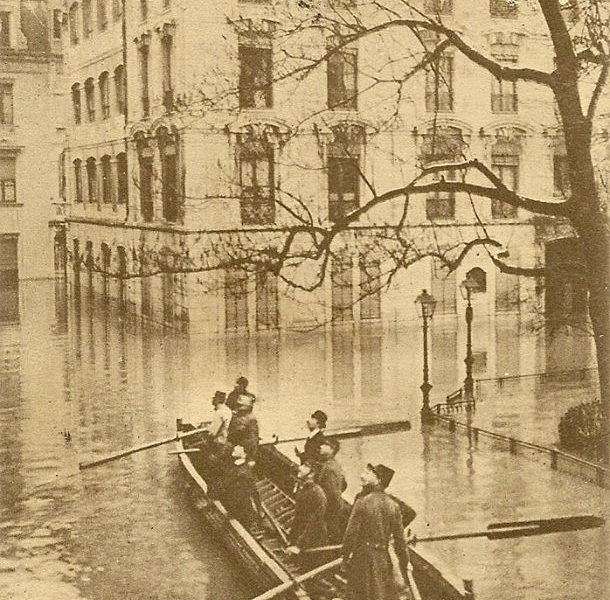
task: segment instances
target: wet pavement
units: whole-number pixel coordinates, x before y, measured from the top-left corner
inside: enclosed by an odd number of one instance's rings
[[[120,319],[115,312],[83,297],[80,309],[68,305],[64,287],[47,281],[21,284],[20,322],[0,324],[0,492],[0,599],[153,599],[248,598],[251,594],[239,584],[239,574],[214,538],[197,523],[192,507],[180,488],[176,461],[164,446],[78,474],[78,461],[173,434],[175,417],[203,421],[210,413],[209,399],[216,388],[228,390],[237,374],[247,374],[261,400],[257,407],[263,437],[299,434],[305,417],[318,406],[328,411],[331,427],[410,417],[415,426],[420,405],[421,357],[418,323],[391,330],[376,328],[277,336],[265,334],[243,338],[191,338],[154,331]],[[420,513],[413,527],[420,533],[464,530],[497,520],[608,511],[607,491],[499,450],[469,448],[467,439],[440,429],[422,433],[416,426],[408,433],[345,441],[341,454],[349,475],[351,494],[357,490],[357,473],[362,462],[381,461],[398,468],[393,491],[410,502]],[[437,544],[429,549],[461,577],[473,577],[479,598],[548,598],[603,597],[608,578],[606,532],[595,531],[500,542],[477,540]],[[521,372],[527,359],[527,372],[543,370],[552,358],[548,343],[522,330],[520,352],[514,353],[515,322],[504,318],[493,325],[480,323],[478,377]],[[459,350],[462,331],[455,321],[435,320],[432,338],[432,379],[436,401],[461,385],[463,362]],[[581,352],[581,366],[589,366],[590,354]],[[539,411],[544,414],[548,403],[539,401]]]

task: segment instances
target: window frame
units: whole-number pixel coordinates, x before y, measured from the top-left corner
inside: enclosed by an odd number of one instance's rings
[[[273,55],[271,46],[267,46],[245,42],[240,42],[238,46],[239,79],[238,84],[239,108],[244,109],[266,109],[273,108]],[[259,103],[257,94],[262,94],[263,101]],[[263,81],[257,82],[259,76]]]
[[[14,84],[9,81],[0,81],[0,125],[14,125]]]
[[[85,101],[87,113],[88,121],[94,123],[96,115],[95,96],[95,82],[93,78],[89,77],[85,82],[84,86],[85,92]]]
[[[329,55],[326,62],[327,72],[327,105],[330,110],[358,110],[358,52],[357,48],[351,48],[347,47],[333,52]],[[346,72],[346,65],[351,66],[352,72]]]
[[[86,162],[87,184],[87,192],[88,190],[87,199],[89,204],[97,204],[98,200],[97,164],[95,157],[89,157]]]
[[[100,74],[98,82],[100,98],[101,118],[104,120],[109,119],[111,115],[110,90],[109,74],[107,70]]]
[[[438,58],[425,68],[425,106],[427,112],[454,112],[455,108],[455,91],[454,87],[455,79],[455,58],[452,52],[443,52]],[[441,92],[441,87],[446,88]]]
[[[83,193],[83,183],[82,170],[83,166],[82,163],[83,161],[79,158],[77,158],[72,161],[73,167],[74,176],[75,194],[75,203],[82,204],[84,200]]]
[[[0,156],[0,162],[7,164],[2,166],[2,171],[5,171],[9,174],[0,176],[0,204],[7,204],[11,205],[18,204],[16,183],[17,165],[17,157],[13,154]]]
[[[492,148],[490,166],[492,171],[509,190],[519,193],[520,163],[521,154],[516,145],[513,144],[512,151],[507,145],[500,150]],[[518,217],[518,208],[499,200],[491,199],[491,215],[493,220],[510,219],[514,219]],[[510,178],[512,181],[506,181]]]

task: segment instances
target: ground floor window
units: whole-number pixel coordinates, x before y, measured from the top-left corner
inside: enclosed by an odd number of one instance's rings
[[[227,330],[247,328],[248,324],[248,304],[247,275],[244,271],[236,270],[231,270],[226,272],[224,289],[225,295],[225,326]]]
[[[0,238],[0,322],[11,322],[19,320],[19,301],[18,282],[19,278],[18,267],[18,237],[2,235]]]
[[[373,320],[381,318],[381,273],[379,261],[371,261],[363,258],[360,262],[360,316],[361,320]]]
[[[331,283],[332,321],[349,321],[353,320],[353,283],[352,279],[353,271],[351,261],[347,260],[339,260],[335,259],[332,264],[331,275]]]
[[[273,329],[277,328],[279,324],[278,297],[278,277],[273,273],[263,272],[257,274],[256,281],[256,321],[257,329]]]
[[[431,294],[437,300],[436,310],[436,314],[456,314],[456,277],[455,272],[449,272],[447,268],[443,268],[439,262],[436,261],[432,263]]]

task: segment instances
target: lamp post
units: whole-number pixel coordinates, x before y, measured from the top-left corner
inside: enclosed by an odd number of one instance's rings
[[[467,302],[465,313],[465,317],[467,329],[466,356],[464,360],[466,368],[466,375],[464,381],[464,393],[467,401],[471,401],[473,397],[473,384],[472,369],[473,365],[472,342],[472,330],[473,310],[471,302],[471,295],[478,290],[478,284],[472,277],[468,276],[460,285],[460,290],[463,297]]]
[[[436,305],[436,301],[424,288],[421,294],[417,297],[415,301],[419,308],[420,315],[423,323],[423,382],[420,387],[423,399],[421,411],[420,411],[422,422],[430,422],[431,413],[429,397],[432,386],[429,381],[428,346],[428,322],[432,319]]]

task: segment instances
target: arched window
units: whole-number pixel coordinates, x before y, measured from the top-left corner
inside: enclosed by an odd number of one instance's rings
[[[111,163],[111,159],[109,155],[104,155],[101,159],[101,182],[102,200],[104,204],[112,203],[112,182]]]
[[[103,32],[107,27],[108,21],[107,15],[106,0],[97,0],[97,17],[98,29]]]
[[[496,175],[509,190],[517,192],[519,185],[519,167],[521,148],[517,139],[508,139],[500,138],[494,144],[492,150],[492,157],[491,164],[492,170]],[[492,218],[496,219],[513,218],[517,217],[517,207],[496,199],[491,199],[491,206]]]
[[[79,13],[79,6],[77,2],[74,2],[69,9],[69,17],[70,39],[71,44],[74,45],[78,44],[79,40],[78,32],[79,30],[79,25],[78,21]]]
[[[167,129],[163,127],[157,131],[157,141],[160,154],[161,164],[162,190],[163,218],[170,222],[175,222],[179,220],[179,195],[178,191],[179,181],[178,162],[177,141],[175,136],[171,135]]]
[[[128,166],[126,153],[119,153],[117,156],[117,184],[118,196],[117,200],[118,204],[126,204],[128,199]]]
[[[106,119],[110,117],[110,103],[109,80],[109,75],[107,71],[104,71],[99,78],[99,86],[101,109],[101,113],[102,119]]]
[[[340,220],[359,206],[359,199],[361,164],[364,145],[364,130],[360,125],[342,124],[333,128],[331,141],[328,147],[327,174],[329,199],[329,220],[334,221]]]
[[[83,0],[82,7],[83,34],[83,38],[89,38],[93,30],[92,19],[92,0]]]
[[[95,87],[93,78],[88,78],[85,82],[85,95],[87,114],[89,122],[93,122],[95,119]]]
[[[463,157],[465,143],[460,128],[449,126],[438,126],[429,129],[424,136],[420,157],[423,165],[443,161],[447,162],[458,161]],[[431,220],[455,218],[455,193],[451,191],[442,191],[436,190],[428,194],[426,201],[426,217]],[[456,181],[456,170],[450,168],[435,177],[438,182],[442,176],[446,181]]]
[[[96,159],[92,157],[87,159],[86,166],[87,173],[88,195],[88,201],[91,203],[97,203],[97,172]]]
[[[466,278],[472,281],[477,287],[473,287],[472,291],[478,293],[483,293],[487,291],[487,277],[485,271],[479,267],[476,267],[467,272]]]
[[[74,121],[77,125],[81,123],[81,94],[80,87],[79,83],[73,83],[71,90],[72,100]]]
[[[260,135],[254,131],[249,131],[238,135],[239,182],[241,187],[240,209],[242,225],[255,225],[272,224],[275,220],[274,181],[274,147],[264,134]]]
[[[117,107],[119,114],[125,114],[125,71],[123,65],[118,65],[114,71],[115,92],[116,100]]]
[[[78,158],[73,161],[74,174],[75,196],[75,203],[82,203],[83,201],[82,161]]]

